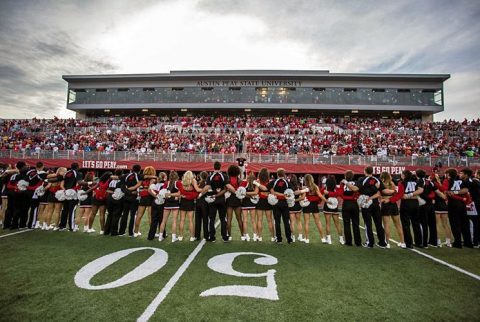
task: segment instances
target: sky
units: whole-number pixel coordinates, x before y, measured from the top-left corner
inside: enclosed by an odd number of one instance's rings
[[[436,115],[434,120],[480,118],[480,1],[404,0],[393,1],[345,0],[340,1],[300,0],[143,0],[21,1],[0,0],[0,118],[29,118],[74,117],[74,113],[66,109],[67,84],[61,75],[132,73],[167,73],[172,70],[267,69],[324,70],[336,73],[420,73],[451,74],[451,78],[445,84],[445,111]]]

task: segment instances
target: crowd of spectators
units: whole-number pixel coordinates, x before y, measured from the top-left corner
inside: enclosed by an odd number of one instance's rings
[[[0,150],[26,151],[32,153],[48,150],[98,151],[108,153],[115,151],[125,151],[167,153],[179,152],[200,153],[239,153],[243,152],[263,154],[288,153],[293,154],[406,156],[480,156],[480,119],[475,120],[432,122],[424,122],[402,118],[395,119],[361,118],[340,119],[335,117],[273,116],[269,117],[251,116],[180,116],[144,117],[118,117],[81,120],[73,119],[58,119],[0,120]]]

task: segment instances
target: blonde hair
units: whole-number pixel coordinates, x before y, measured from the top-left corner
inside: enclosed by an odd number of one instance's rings
[[[57,175],[63,175],[67,172],[67,168],[63,167],[59,167],[56,172]]]
[[[380,180],[384,183],[385,187],[392,190],[395,189],[395,185],[390,174],[387,172],[382,172],[380,176]]]
[[[310,174],[306,174],[304,178],[305,179],[305,183],[306,187],[308,187],[311,193],[316,193],[319,189],[317,185],[314,182],[313,176]]]
[[[166,181],[167,177],[167,174],[164,172],[160,172],[158,176],[159,181]]]
[[[151,166],[148,166],[144,169],[143,174],[146,175],[151,176],[156,174],[156,172],[155,168]]]
[[[194,175],[193,175],[192,171],[189,171],[185,172],[182,178],[182,185],[185,186],[183,187],[192,185],[194,179]]]

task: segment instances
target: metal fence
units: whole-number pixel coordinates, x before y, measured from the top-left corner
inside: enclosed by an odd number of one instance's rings
[[[218,161],[232,163],[236,162],[237,158],[244,157],[248,163],[273,163],[308,164],[331,165],[364,165],[387,166],[434,166],[440,162],[444,167],[480,166],[480,157],[469,157],[447,156],[438,157],[426,156],[410,156],[406,157],[390,156],[373,156],[351,155],[340,156],[311,154],[258,154],[244,153],[240,154],[204,153],[200,154],[194,153],[181,153],[177,152],[169,153],[149,152],[145,153],[132,151],[113,151],[109,152],[103,151],[78,151],[70,150],[64,151],[42,150],[37,152],[33,151],[28,151],[0,150],[0,158],[20,159],[67,160],[110,161],[141,161],[164,162],[207,162]]]

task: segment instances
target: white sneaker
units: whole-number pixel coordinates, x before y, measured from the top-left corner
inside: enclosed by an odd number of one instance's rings
[[[45,226],[41,228],[44,229],[42,230],[48,231],[52,228],[49,226]]]
[[[299,234],[297,239],[299,240],[297,241],[303,241],[304,239],[302,234]]]
[[[140,233],[135,233],[134,231],[133,237],[135,238],[141,235]]]
[[[397,246],[403,249],[406,249],[406,244],[404,243],[399,242],[397,245],[399,245]],[[387,244],[387,248],[389,248],[388,245],[390,244]]]
[[[447,238],[445,242],[446,246],[448,247],[452,247],[451,240]]]
[[[295,235],[291,235],[292,242],[295,242],[296,240]]]
[[[229,236],[228,239],[228,241],[232,241],[233,237],[232,239],[232,236]]]
[[[155,238],[157,238],[161,235],[157,233],[156,233],[155,236]]]
[[[92,228],[91,228],[89,229],[88,229],[87,233],[92,233],[96,232],[96,230]]]
[[[245,239],[248,243],[249,242],[251,238],[250,237],[248,234],[245,234]]]
[[[159,235],[158,239],[160,242],[164,240],[163,235]]]
[[[74,225],[73,229],[71,230],[74,232],[78,231],[79,229],[78,225]]]
[[[194,237],[190,237],[190,242],[192,242],[196,240],[196,238]]]
[[[83,232],[86,233],[88,232],[89,228],[88,226],[84,226],[83,228]]]
[[[263,241],[263,237],[257,237],[257,241],[262,242]]]
[[[41,222],[37,221],[34,227],[34,229],[40,229],[41,227],[40,223]]]
[[[59,227],[55,227],[54,226],[53,231],[58,231],[59,229]]]
[[[344,245],[345,243],[344,236],[340,236],[339,239],[340,244]]]
[[[304,243],[309,244],[309,239],[304,239],[304,241],[303,239]]]
[[[387,242],[386,248],[389,249],[391,248],[390,244],[388,243]]]
[[[241,241],[245,241],[246,240],[245,236],[241,236]]]
[[[326,238],[321,238],[321,240],[323,244],[327,244],[328,243]]]
[[[178,241],[178,239],[176,235],[177,234],[172,234],[172,243]]]
[[[275,242],[276,241],[276,237],[271,237],[271,242]]]
[[[254,242],[259,240],[257,239],[259,238],[257,234],[254,233],[253,236],[253,240]]]
[[[327,242],[330,246],[332,244],[331,237],[331,235],[327,235]]]

